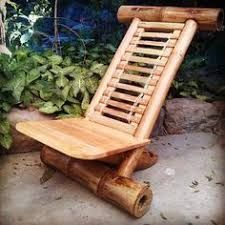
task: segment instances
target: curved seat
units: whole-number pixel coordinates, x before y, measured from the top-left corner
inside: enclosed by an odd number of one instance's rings
[[[23,122],[17,124],[16,129],[24,134],[25,134],[52,148],[53,148],[67,155],[75,158],[91,160],[92,159],[97,159],[112,155],[129,150],[139,147],[143,146],[149,143],[149,140],[145,139],[139,139],[133,136],[120,131],[88,120],[83,118],[73,118],[71,119],[55,120]]]

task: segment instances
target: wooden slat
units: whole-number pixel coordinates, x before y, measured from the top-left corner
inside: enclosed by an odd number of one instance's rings
[[[177,40],[173,39],[169,40],[168,42],[156,41],[143,40],[139,40],[139,41],[134,38],[133,39],[131,42],[131,44],[141,45],[152,46],[156,46],[161,47],[165,46],[165,44],[169,47],[174,47],[176,43]]]
[[[169,39],[167,38],[174,39],[178,39],[180,35],[181,31],[180,30],[176,30],[174,31],[173,32],[173,33],[156,32],[144,32],[140,35],[143,37],[156,38],[164,38]],[[138,35],[139,34],[137,31],[135,35]]]
[[[107,99],[109,98],[103,96],[103,97],[100,102],[104,103],[111,106],[116,107],[120,109],[126,110],[129,111],[133,110],[132,111],[137,113],[139,114],[142,114],[144,111],[144,109],[139,107],[133,107],[133,105],[128,104],[121,102],[110,99]]]
[[[106,117],[100,114],[99,112],[95,111],[90,119],[90,120],[103,125],[109,127],[114,128],[114,129],[122,131],[129,134],[133,135],[137,127],[137,126],[125,123],[122,122],[108,117]]]
[[[138,124],[140,121],[141,117],[139,116],[130,116],[130,118],[129,118],[129,114],[124,112],[113,109],[106,107],[104,107],[102,111],[102,112],[118,118],[124,119],[124,120],[128,121],[128,119],[130,119],[130,121],[131,121]],[[100,111],[101,109],[101,105],[97,105],[96,108],[97,111]]]
[[[145,63],[146,64],[156,65],[165,66],[167,62],[168,59],[164,57],[163,57],[160,59],[155,59],[147,57],[146,57],[133,56],[129,57],[129,62]],[[125,59],[127,57],[125,53],[124,58]]]
[[[150,68],[143,67],[134,65],[127,65],[123,68],[126,70],[134,71],[143,73],[156,75],[159,76],[162,72],[164,68],[165,67],[159,66],[155,69],[154,70]],[[123,67],[123,65],[119,64],[118,67],[119,68]]]
[[[111,91],[110,90],[106,90],[104,94],[107,96],[112,96],[112,97],[121,99],[132,102],[136,102],[137,101],[137,97],[135,96],[133,96],[131,95],[118,92],[115,91],[111,93]],[[148,103],[148,99],[139,99],[138,102],[139,103],[143,105],[147,105]]]
[[[176,23],[160,22],[149,22],[141,21],[138,26],[138,27],[142,28],[157,29],[162,30],[160,31],[172,30],[176,29],[177,30],[182,30],[184,26],[184,23]]]
[[[131,74],[123,73],[120,77],[118,74],[114,74],[113,77],[117,78],[121,77],[120,78],[124,80],[131,81],[139,83],[148,84],[148,85],[155,86],[156,85],[159,78],[158,76],[154,76],[154,74],[150,80],[149,77],[147,77]]]
[[[154,89],[153,85],[152,87],[151,85],[146,91],[144,88],[135,86],[133,85],[125,84],[117,82],[116,82],[110,81],[112,82],[109,82],[108,86],[118,88],[124,90],[132,91],[135,92],[139,93],[143,93],[147,95],[151,95]]]
[[[169,57],[173,49],[171,48],[167,48],[160,50],[150,48],[134,47],[132,46],[134,45],[130,45],[127,50],[128,52],[141,53],[139,54],[155,55],[160,56]]]

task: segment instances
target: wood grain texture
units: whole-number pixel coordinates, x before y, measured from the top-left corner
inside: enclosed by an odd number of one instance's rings
[[[141,140],[136,138],[131,135],[125,133],[84,119],[78,118],[73,119],[42,121],[26,122],[18,123],[16,127],[18,131],[27,135],[54,149],[55,149],[67,155],[75,158],[86,159],[94,159],[101,158],[105,157],[132,149],[137,147],[146,145],[150,140]]]

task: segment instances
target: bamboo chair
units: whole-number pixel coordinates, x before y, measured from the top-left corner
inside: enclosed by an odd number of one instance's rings
[[[119,9],[118,17],[121,22],[131,22],[130,26],[113,59],[87,111],[85,118],[78,118],[46,121],[24,122],[17,124],[17,130],[47,145],[41,150],[41,158],[44,163],[61,171],[68,176],[82,183],[102,198],[121,207],[136,217],[141,217],[148,211],[152,197],[152,193],[149,185],[138,183],[130,178],[145,150],[146,145],[150,143],[149,137],[172,82],[183,60],[189,46],[198,28],[205,30],[217,30],[221,28],[221,9],[191,9],[175,8],[123,6]],[[101,162],[95,160],[102,160],[106,157],[116,157],[123,152],[127,153],[116,170],[111,169]]]

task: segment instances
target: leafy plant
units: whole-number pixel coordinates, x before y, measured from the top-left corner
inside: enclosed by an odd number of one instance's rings
[[[0,146],[1,144],[4,148],[8,149],[12,143],[12,138],[10,132],[10,125],[8,121],[4,118],[0,118]]]
[[[69,56],[64,57],[64,58],[49,51],[40,54],[24,49],[18,49],[11,58],[5,55],[0,55],[0,117],[0,121],[4,126],[0,131],[0,142],[5,148],[9,148],[11,142],[8,123],[4,118],[5,113],[8,112],[13,105],[33,106],[39,109],[40,112],[47,114],[56,114],[56,116],[61,117],[82,116],[87,108],[91,99],[97,88],[100,80],[106,69],[107,65],[97,61],[100,58],[92,55],[87,55],[85,62],[77,62]]]
[[[174,80],[172,88],[171,93],[173,97],[188,97],[195,98],[199,99],[203,101],[212,100],[214,96],[203,87],[202,83],[198,81],[194,80],[185,81],[180,79],[175,81]]]
[[[43,17],[50,16],[51,12],[51,8],[50,1],[48,0],[37,0],[39,1],[32,2],[32,1],[28,3],[27,7],[28,11],[20,7],[20,5],[13,4],[13,8],[10,12],[10,17],[9,15],[5,22],[7,34],[10,45],[15,47],[24,46],[28,46],[29,43],[33,36],[36,32],[35,26],[38,20]]]

